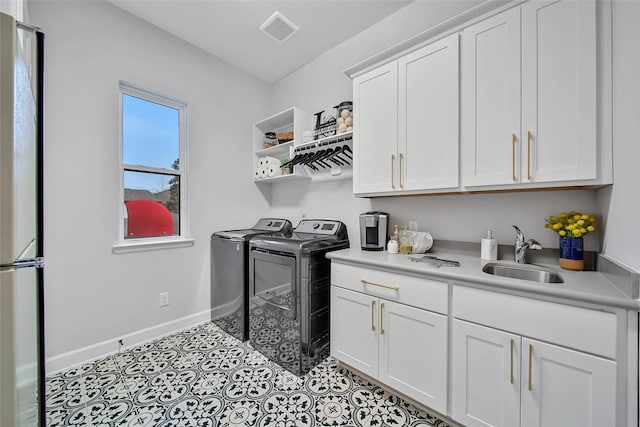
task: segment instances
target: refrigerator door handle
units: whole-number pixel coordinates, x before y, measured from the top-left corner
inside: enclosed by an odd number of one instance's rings
[[[32,267],[39,268],[44,268],[45,262],[44,257],[36,257],[32,258],[20,258],[16,259],[13,263],[4,264],[0,264],[0,271],[10,270],[15,269]]]

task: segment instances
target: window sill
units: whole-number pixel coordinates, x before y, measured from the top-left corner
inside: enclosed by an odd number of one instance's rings
[[[194,245],[194,239],[183,239],[145,241],[135,241],[123,243],[119,243],[112,246],[112,252],[115,254],[122,254],[138,252],[143,252],[155,250],[169,249],[186,247],[190,247]]]

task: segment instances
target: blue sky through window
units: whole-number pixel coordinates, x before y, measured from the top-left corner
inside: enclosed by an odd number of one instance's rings
[[[123,93],[122,103],[123,107],[123,163],[127,164],[168,169],[172,169],[172,164],[179,157],[180,143],[180,127],[179,110],[132,96]],[[155,192],[163,190],[159,176],[155,174],[141,173],[125,174],[125,188],[145,189]]]

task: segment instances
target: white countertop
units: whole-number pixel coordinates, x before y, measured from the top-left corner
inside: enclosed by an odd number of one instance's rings
[[[436,251],[427,253],[442,259],[460,261],[460,267],[432,267],[422,262],[411,261],[409,257],[421,257],[421,254],[404,255],[400,254],[389,254],[385,251],[376,252],[364,251],[359,248],[351,248],[326,253],[332,261],[414,275],[422,275],[462,284],[476,284],[493,288],[498,292],[513,291],[526,293],[538,298],[559,298],[570,302],[580,302],[594,304],[603,307],[614,307],[640,311],[640,301],[630,298],[598,272],[592,271],[584,271],[580,272],[564,270],[557,265],[537,264],[558,272],[564,278],[564,283],[542,283],[496,276],[482,272],[482,266],[488,261],[482,261],[479,256],[471,256],[466,254],[448,253]],[[500,260],[496,262],[515,264],[511,261]]]

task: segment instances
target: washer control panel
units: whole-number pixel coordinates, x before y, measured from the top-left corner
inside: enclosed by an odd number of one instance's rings
[[[327,235],[335,235],[340,227],[340,221],[325,220],[321,220],[305,219],[300,222],[294,231],[302,233],[320,234]]]
[[[261,218],[253,228],[253,229],[277,232],[283,231],[287,231],[291,229],[290,223],[287,219],[269,218]]]

